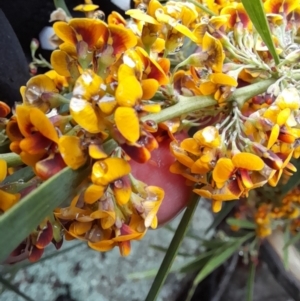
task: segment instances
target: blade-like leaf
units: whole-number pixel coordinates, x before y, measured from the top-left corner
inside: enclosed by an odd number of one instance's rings
[[[165,253],[166,253],[168,249],[167,247],[163,247],[158,245],[151,245],[149,246],[155,250]],[[186,257],[191,257],[194,255],[186,252],[181,252],[179,251],[177,255],[179,256]]]
[[[170,244],[167,252],[162,262],[157,274],[145,300],[146,301],[152,301],[156,300],[160,290],[170,270],[179,248],[183,239],[184,238],[193,216],[199,201],[199,196],[193,195],[192,199],[191,199],[187,208],[185,211],[180,223],[178,226],[173,238]]]
[[[250,265],[250,270],[247,281],[246,300],[247,301],[252,301],[253,299],[253,292],[255,277],[255,271],[256,267],[254,263],[252,261]]]
[[[224,248],[222,248],[215,250],[211,250],[203,253],[198,256],[194,259],[192,260],[180,267],[178,271],[182,273],[188,273],[196,271],[203,267],[213,256],[222,250],[223,252]]]
[[[273,42],[269,26],[264,10],[263,5],[261,0],[241,0],[247,13],[255,28],[268,48],[277,66],[280,62],[280,61]]]
[[[72,16],[64,0],[55,0],[53,1],[56,9],[60,8],[64,10],[68,17],[72,17]]]
[[[213,271],[221,265],[237,251],[242,244],[254,235],[254,233],[249,233],[243,237],[239,239],[230,246],[226,248],[224,252],[219,253],[215,256],[212,257],[198,274],[194,280],[191,288],[189,291],[186,301],[190,301],[199,283]]]
[[[300,232],[298,233],[286,242],[283,248],[283,249],[287,249],[290,245],[292,245],[296,243],[300,240]]]
[[[253,222],[245,220],[241,220],[234,218],[228,218],[226,221],[228,225],[232,226],[236,226],[243,229],[255,229],[256,227],[256,226]]]
[[[32,167],[28,166],[27,166],[15,172],[11,175],[5,178],[4,181],[1,182],[1,185],[10,183],[18,181],[26,182],[31,179],[35,175],[33,170]]]
[[[75,171],[67,167],[41,185],[2,215],[0,217],[0,262],[4,261],[11,252],[37,227],[39,223],[67,198],[72,196],[76,188],[83,179],[88,176],[89,168],[82,169]]]
[[[35,301],[32,299],[28,296],[21,292],[16,286],[11,283],[6,279],[1,276],[0,277],[0,283],[6,287],[8,289],[12,291],[23,298],[28,301]]]
[[[210,226],[209,226],[205,232],[206,234],[211,230],[216,228],[225,218],[231,211],[234,207],[236,204],[235,200],[230,202],[225,202],[224,207],[223,205],[221,211],[216,214],[214,220]]]
[[[283,248],[283,261],[285,269],[288,269],[289,261],[289,248]],[[290,224],[287,224],[286,228],[284,232],[284,245],[286,245],[290,239]]]

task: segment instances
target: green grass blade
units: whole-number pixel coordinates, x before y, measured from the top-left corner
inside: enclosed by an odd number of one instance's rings
[[[245,220],[242,220],[234,218],[228,218],[226,221],[228,225],[233,226],[235,226],[244,229],[251,229],[251,230],[256,228],[256,226],[253,222]]]
[[[39,223],[67,198],[71,197],[81,181],[88,176],[88,169],[73,170],[67,167],[66,168],[42,184],[1,216],[0,217],[0,262],[4,261],[13,250],[37,227]]]
[[[255,278],[255,273],[256,267],[254,263],[252,261],[250,265],[250,270],[247,281],[246,297],[246,301],[253,301],[253,293]]]
[[[283,249],[287,249],[290,245],[294,245],[296,243],[300,240],[300,232],[298,233],[286,242],[283,248]]]
[[[8,289],[12,291],[23,298],[28,301],[35,301],[32,299],[28,296],[23,293],[14,285],[6,279],[4,278],[0,275],[0,283]]]
[[[288,269],[289,265],[289,248],[283,248],[283,263],[286,270]],[[284,245],[286,245],[290,240],[290,224],[287,224],[284,233],[283,237],[284,239]]]
[[[21,180],[24,182],[26,182],[35,176],[33,169],[29,166],[27,166],[15,172],[11,175],[5,178],[4,181],[1,182],[1,185],[10,183],[15,182]]]
[[[280,62],[279,57],[276,51],[272,38],[269,26],[264,10],[263,5],[261,0],[241,0],[248,15],[254,26],[264,42],[268,48],[277,66]]]
[[[249,233],[243,237],[239,239],[223,251],[212,257],[200,271],[194,280],[191,288],[189,291],[186,301],[190,301],[199,283],[212,272],[221,265],[234,254],[245,241],[254,236],[254,233]]]
[[[179,248],[189,226],[199,201],[199,196],[194,195],[191,200],[186,210],[185,211],[180,223],[169,246],[168,250],[165,256],[157,274],[145,300],[146,301],[153,301],[157,299],[159,293],[161,288],[164,283],[167,276],[170,270]]]

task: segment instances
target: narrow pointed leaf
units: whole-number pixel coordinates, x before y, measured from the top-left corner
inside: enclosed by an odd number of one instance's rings
[[[253,301],[253,293],[255,277],[255,273],[256,267],[254,263],[252,261],[250,265],[250,270],[247,281],[246,299],[246,301]]]
[[[262,2],[261,0],[241,0],[250,19],[255,27],[257,31],[268,48],[275,61],[276,65],[279,64],[280,61],[273,42],[268,22],[265,13]]]
[[[194,195],[191,200],[185,212],[170,244],[167,252],[160,267],[148,294],[145,301],[155,301],[157,298],[161,288],[164,283],[173,263],[183,239],[184,238],[193,216],[199,201],[199,196]]]
[[[15,172],[11,175],[5,178],[4,181],[1,182],[1,185],[11,183],[22,180],[22,182],[26,182],[35,176],[33,169],[29,166],[27,166]]]
[[[286,242],[286,243],[283,248],[283,249],[287,249],[290,245],[292,245],[296,243],[300,240],[300,232],[298,233]]]
[[[66,199],[72,196],[80,182],[88,175],[88,169],[83,169],[74,171],[67,167],[66,168],[42,184],[32,192],[25,197],[19,202],[0,217],[0,245],[5,247],[0,247],[0,262],[4,261],[13,250],[38,226],[38,224]]]
[[[256,227],[256,226],[253,222],[245,220],[241,220],[234,218],[228,218],[226,221],[228,225],[232,226],[236,226],[243,229],[255,229]]]
[[[241,245],[251,237],[254,236],[254,233],[249,233],[243,237],[239,239],[230,246],[223,252],[218,253],[217,255],[212,257],[200,271],[194,280],[191,288],[189,291],[186,301],[190,301],[191,300],[196,289],[199,283],[205,278],[213,271],[221,265],[228,259],[238,250]]]

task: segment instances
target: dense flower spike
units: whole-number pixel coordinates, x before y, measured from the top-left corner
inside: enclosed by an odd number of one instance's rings
[[[115,11],[107,17],[90,0],[74,9],[84,13],[85,18],[58,17],[58,10],[51,17],[58,47],[51,55],[52,70],[32,77],[20,90],[23,100],[11,110],[4,102],[0,102],[0,152],[6,153],[10,147],[20,160],[15,164],[0,158],[0,192],[0,214],[4,214],[23,197],[66,167],[80,171],[85,169],[90,173],[71,194],[69,199],[51,215],[44,219],[11,255],[8,263],[27,258],[33,261],[41,257],[44,247],[52,241],[59,248],[63,235],[67,241],[76,238],[86,241],[91,248],[98,251],[107,251],[117,246],[124,257],[130,253],[130,241],[142,239],[149,227],[155,229],[159,223],[157,217],[162,202],[172,202],[171,197],[160,188],[134,177],[134,169],[160,166],[165,157],[154,153],[171,141],[167,168],[191,188],[194,193],[211,200],[214,213],[220,211],[224,201],[239,200],[236,214],[237,218],[253,220],[256,226],[256,235],[261,238],[268,236],[279,225],[289,225],[294,234],[300,226],[298,188],[286,195],[281,195],[282,184],[297,170],[292,162],[300,157],[300,122],[299,63],[300,5],[294,0],[264,0],[263,4],[279,63],[274,60],[263,39],[259,35],[240,1],[146,1],[135,0],[136,7],[127,11],[125,19]],[[6,183],[5,176],[19,170],[24,165],[30,166],[36,175],[26,183]]]

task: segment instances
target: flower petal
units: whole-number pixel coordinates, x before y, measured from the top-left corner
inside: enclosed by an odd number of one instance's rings
[[[30,121],[31,123],[43,136],[56,143],[58,143],[58,135],[52,123],[42,111],[36,108],[31,108],[30,113]]]
[[[139,138],[140,134],[140,129],[139,120],[135,110],[133,108],[125,107],[118,107],[115,112],[115,116],[114,117],[116,125],[121,134],[123,135],[125,139],[132,143],[136,142]]]
[[[236,154],[232,157],[232,161],[235,167],[244,169],[249,170],[258,170],[256,171],[262,170],[264,166],[264,162],[261,158],[254,154],[250,153],[241,152]]]
[[[215,167],[213,171],[213,178],[215,182],[220,183],[226,182],[231,176],[235,169],[235,167],[231,159],[227,158],[220,158],[217,162]]]
[[[61,136],[58,142],[59,150],[64,161],[68,166],[75,170],[84,165],[87,160],[87,156],[85,152],[83,150],[81,145],[81,141],[79,137],[71,136]]]
[[[7,174],[7,164],[5,160],[0,159],[0,182],[2,182],[5,178]]]
[[[102,197],[106,188],[105,186],[91,184],[85,191],[84,194],[84,199],[85,203],[89,204],[93,204],[94,203]]]

